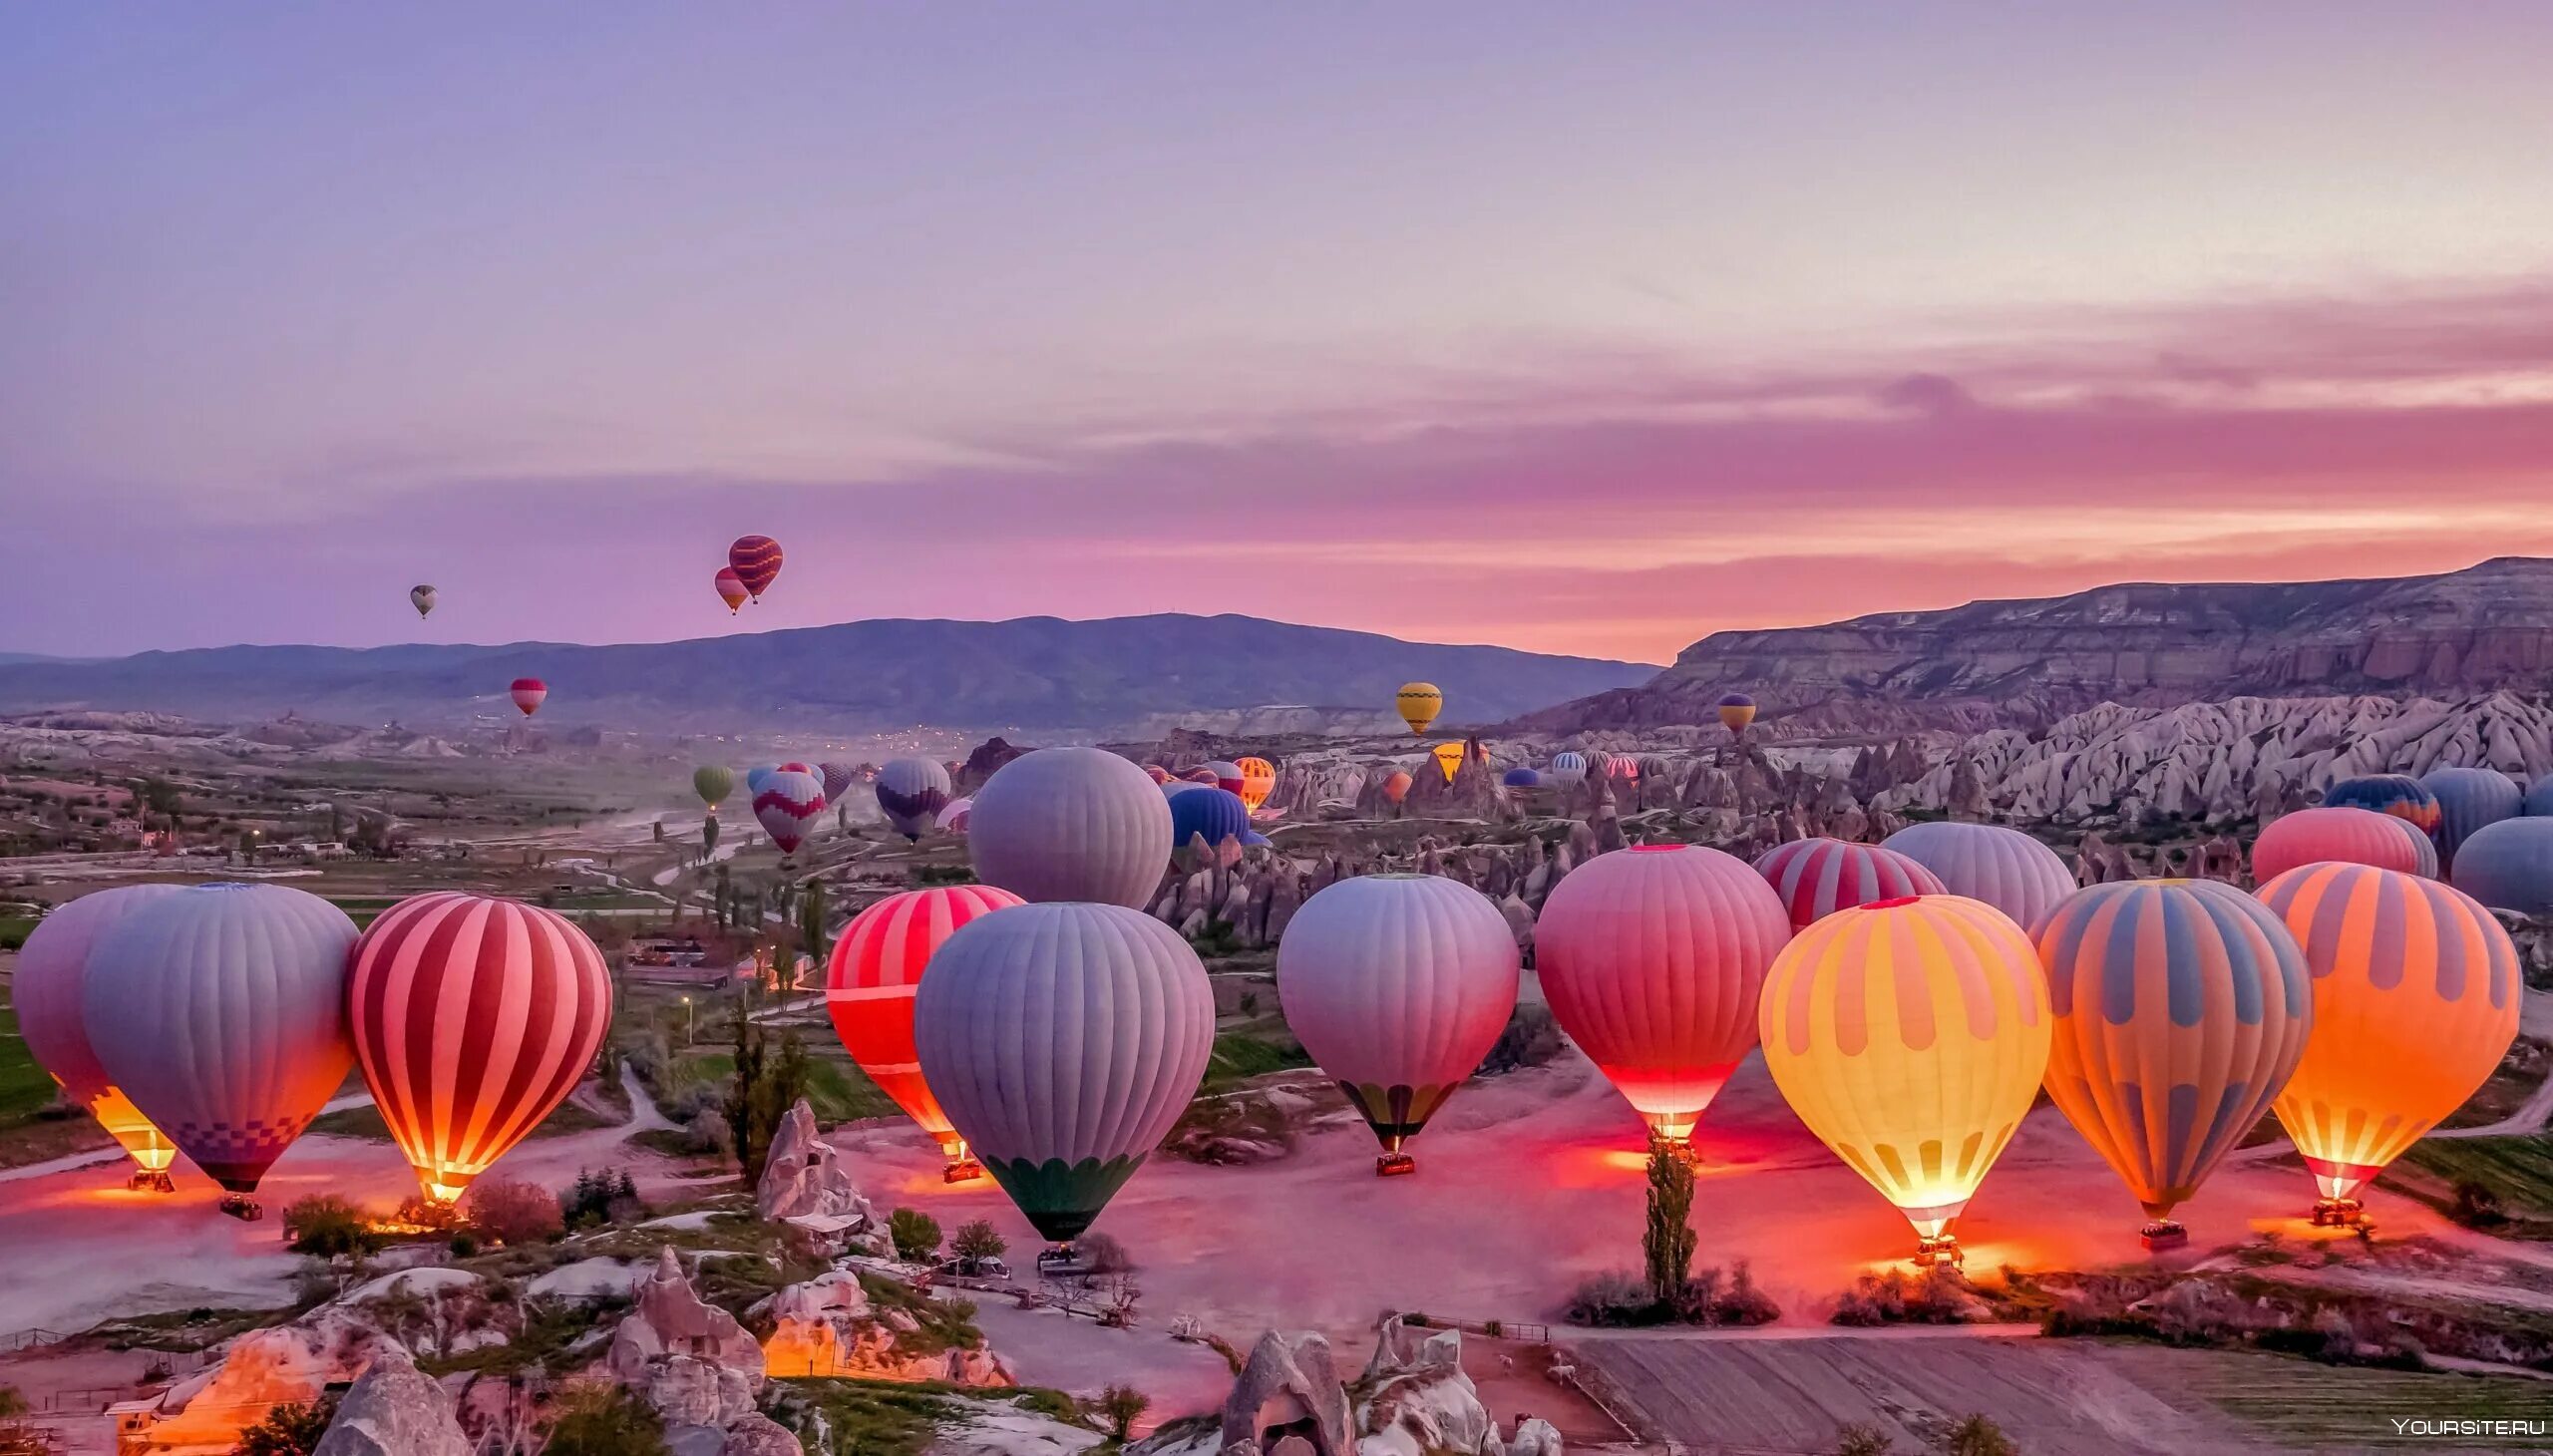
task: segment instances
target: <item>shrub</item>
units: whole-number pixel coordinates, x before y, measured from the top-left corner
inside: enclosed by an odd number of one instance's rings
[[[1112,1439],[1122,1443],[1130,1437],[1133,1425],[1149,1407],[1149,1398],[1131,1386],[1110,1383],[1088,1407],[1092,1418]]]
[[[381,1238],[371,1231],[362,1213],[348,1201],[334,1194],[311,1195],[289,1205],[283,1213],[283,1226],[291,1252],[323,1258],[369,1255],[381,1247]]]
[[[488,1239],[503,1245],[519,1245],[557,1238],[564,1230],[564,1215],[558,1197],[551,1191],[523,1179],[496,1176],[480,1178],[468,1193],[467,1210],[472,1226]]]
[[[1560,1054],[1563,1043],[1559,1029],[1547,1006],[1520,1002],[1498,1039],[1480,1065],[1478,1074],[1489,1075],[1547,1063]]]
[[[693,1155],[731,1161],[735,1156],[734,1131],[719,1109],[711,1108],[698,1111],[683,1123],[680,1144],[684,1151]]]
[[[1960,1421],[1951,1431],[1944,1445],[1945,1456],[2018,1456],[2018,1449],[1994,1421],[1982,1414],[1971,1414]]]
[[[2472,1179],[2459,1179],[2454,1186],[2452,1206],[2448,1215],[2457,1223],[2472,1228],[2490,1228],[2506,1222],[2497,1194],[2487,1187]]]
[[[1090,1274],[1103,1274],[1127,1273],[1135,1268],[1130,1255],[1121,1242],[1106,1233],[1091,1233],[1076,1241],[1073,1246]]]
[[[927,1214],[915,1209],[901,1208],[894,1211],[889,1222],[889,1233],[899,1259],[912,1263],[925,1262],[935,1254],[942,1242],[942,1232],[936,1221]]]
[[[671,1456],[659,1415],[625,1387],[615,1384],[582,1389],[563,1400],[549,1433],[544,1456]]]
[[[1846,1425],[1839,1429],[1833,1456],[1888,1456],[1894,1447],[1891,1438],[1874,1426],[1856,1423]]]
[[[565,1228],[576,1229],[643,1218],[645,1210],[627,1170],[595,1172],[581,1168],[573,1184],[558,1200]]]
[[[231,1456],[306,1456],[315,1449],[335,1414],[336,1400],[332,1395],[311,1403],[287,1403],[273,1407],[261,1421],[242,1430]]]
[[[988,1221],[976,1220],[960,1226],[951,1242],[950,1249],[962,1272],[973,1274],[984,1261],[1000,1257],[1007,1249],[1006,1242]]]
[[[1572,1296],[1565,1315],[1570,1322],[1594,1326],[1613,1326],[1653,1322],[1654,1301],[1644,1279],[1627,1271],[1610,1271],[1583,1280]]]

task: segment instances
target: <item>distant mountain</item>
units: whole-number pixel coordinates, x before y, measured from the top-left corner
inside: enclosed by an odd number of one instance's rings
[[[542,677],[551,689],[541,722],[690,732],[769,730],[885,731],[912,727],[1107,731],[1168,717],[1286,704],[1331,706],[1368,719],[1405,679],[1430,679],[1445,691],[1447,722],[1479,724],[1652,676],[1654,667],[1496,648],[1407,642],[1377,634],[1293,625],[1237,615],[1164,614],[1088,621],[1035,617],[996,622],[889,619],[676,642],[599,646],[542,643],[381,647],[238,646],[82,661],[0,662],[0,710],[146,710],[223,722],[297,715],[354,724],[397,720],[412,726],[515,717],[506,690],[516,676]]]
[[[1527,715],[1516,726],[1560,733],[1711,723],[1718,698],[1734,690],[1756,698],[1763,718],[1802,733],[2040,724],[2104,701],[2157,706],[2241,696],[2287,697],[2353,694],[2452,696],[2502,689],[2533,693],[2553,689],[2553,559],[2502,556],[2459,571],[2426,576],[2293,583],[2124,583],[2051,598],[1980,601],[1944,610],[1872,614],[1821,626],[1711,634],[1653,679]]]

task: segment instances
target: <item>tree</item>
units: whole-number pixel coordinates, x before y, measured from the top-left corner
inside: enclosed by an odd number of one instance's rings
[[[1112,1440],[1122,1443],[1130,1438],[1133,1425],[1150,1407],[1149,1397],[1139,1390],[1125,1384],[1110,1384],[1087,1406],[1090,1416]]]
[[[2018,1456],[2018,1448],[1993,1420],[1981,1413],[1973,1413],[1961,1420],[1950,1432],[1942,1447],[1947,1456]]]
[[[754,996],[749,987],[736,1001],[733,1019],[734,1046],[732,1079],[724,1101],[725,1117],[734,1136],[735,1152],[744,1180],[750,1185],[759,1181],[772,1139],[791,1106],[805,1093],[807,1070],[804,1049],[794,1032],[784,1033],[775,1057],[768,1033],[753,1019]]]
[[[890,1216],[889,1233],[899,1258],[909,1263],[922,1263],[931,1258],[939,1249],[942,1239],[941,1227],[927,1214],[915,1209],[899,1208]]]
[[[960,1226],[949,1247],[962,1273],[973,1274],[987,1261],[999,1258],[1007,1249],[1007,1243],[987,1220],[976,1220]]]
[[[1642,1243],[1645,1274],[1654,1298],[1662,1303],[1673,1299],[1682,1291],[1698,1242],[1689,1222],[1694,1185],[1692,1170],[1664,1140],[1653,1140],[1647,1167],[1647,1197],[1646,1220]]]
[[[611,1384],[581,1389],[563,1399],[545,1449],[545,1456],[671,1456],[660,1416],[624,1386]]]
[[[326,1258],[368,1255],[379,1249],[382,1239],[370,1229],[361,1211],[340,1196],[322,1194],[305,1197],[286,1207],[282,1218],[290,1252]]]
[[[810,879],[805,885],[801,898],[799,930],[804,951],[820,967],[827,960],[829,945],[826,923],[827,910],[825,887],[820,879]]]
[[[468,1194],[467,1209],[472,1224],[486,1237],[504,1245],[521,1245],[555,1238],[563,1231],[563,1214],[559,1200],[550,1190],[523,1180],[502,1175],[483,1177],[473,1184]]]
[[[0,1456],[46,1456],[57,1449],[50,1433],[38,1429],[30,1418],[32,1412],[30,1404],[15,1386],[0,1385]]]
[[[231,1456],[306,1456],[315,1449],[335,1414],[336,1398],[328,1395],[310,1403],[287,1403],[273,1407],[261,1421],[243,1430]]]

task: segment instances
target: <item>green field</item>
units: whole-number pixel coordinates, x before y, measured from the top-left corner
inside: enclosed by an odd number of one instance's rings
[[[2553,1385],[2518,1378],[2334,1366],[2289,1356],[2243,1352],[2201,1352],[2149,1347],[2114,1351],[2157,1387],[2193,1394],[2275,1441],[2301,1446],[2374,1446],[2488,1448],[2502,1444],[2527,1449],[2531,1442],[2469,1438],[2447,1441],[2435,1436],[2395,1435],[2393,1418],[2553,1419]]]
[[[53,1101],[56,1090],[53,1080],[38,1064],[20,1036],[14,1006],[0,1005],[0,1129],[14,1129],[33,1119],[36,1113]]]
[[[323,1115],[311,1124],[309,1131],[320,1135],[387,1142],[391,1137],[377,1106],[367,1104]],[[572,1101],[566,1101],[555,1108],[529,1136],[536,1139],[560,1136],[614,1125]]]
[[[2456,1185],[2469,1182],[2489,1191],[2498,1201],[2498,1212],[2509,1222],[2492,1230],[2508,1238],[2553,1239],[2553,1135],[2449,1139],[2431,1137],[2413,1145],[2397,1164],[2425,1175],[2427,1179],[2386,1176],[2387,1185],[2436,1205],[2451,1199]]]
[[[896,1105],[847,1059],[829,1056],[810,1045],[807,1061],[807,1097],[820,1123],[828,1125],[844,1121],[892,1116],[898,1113]],[[723,1086],[733,1078],[734,1064],[731,1052],[717,1051],[682,1057],[676,1064],[685,1070],[687,1083],[705,1082]],[[660,1088],[660,1101],[669,1094]]]

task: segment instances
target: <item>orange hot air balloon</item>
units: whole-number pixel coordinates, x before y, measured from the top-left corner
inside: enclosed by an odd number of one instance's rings
[[[718,595],[734,616],[749,598],[751,593],[733,566],[719,568],[715,575],[714,585]]]
[[[1753,700],[1744,694],[1730,692],[1717,701],[1716,712],[1719,719],[1732,735],[1742,734],[1756,716],[1757,708]]]
[[[1809,925],[1775,958],[1759,1001],[1763,1050],[1776,1086],[1809,1129],[1902,1211],[1919,1235],[1918,1263],[1960,1262],[1951,1228],[2034,1101],[2051,1052],[2051,1022],[2046,981],[2030,939],[2005,913],[1981,902],[1945,895],[1883,901],[1839,911]]]
[[[833,948],[826,977],[827,1008],[843,1044],[861,1069],[939,1145],[947,1164],[943,1177],[952,1183],[983,1175],[920,1074],[913,1035],[913,1000],[931,954],[959,927],[994,910],[1026,904],[1020,897],[994,887],[970,885],[904,892],[877,903],[852,919]]]
[[[1387,801],[1394,805],[1402,804],[1414,781],[1406,771],[1394,770],[1382,782],[1382,792]]]
[[[1235,762],[1241,773],[1241,787],[1238,792],[1248,810],[1255,812],[1267,801],[1275,786],[1276,769],[1269,760],[1258,757],[1244,757]]]
[[[541,678],[523,677],[514,680],[510,687],[510,699],[527,718],[536,713],[546,699],[548,689]]]
[[[428,1199],[447,1204],[557,1107],[591,1065],[609,1027],[613,1000],[611,980],[598,950],[582,930],[554,911],[502,899],[440,891],[403,900],[376,919],[354,946],[348,983],[347,1016],[359,1066],[393,1138],[406,1155]]]
[[[2505,1057],[2519,1026],[2521,984],[2514,942],[2488,910],[2464,893],[2433,880],[2354,863],[2316,863],[2292,870],[2259,889],[2259,900],[2282,918],[2303,945],[2312,978],[2313,1030],[2302,1059],[2274,1108],[2319,1185],[2316,1224],[2351,1224],[2362,1217],[2356,1191],[2473,1094]]]
[[[2060,904],[2036,930],[2037,950],[2048,977],[2054,1036],[2045,1085],[2051,1098],[2089,1145],[2116,1171],[2151,1221],[2141,1233],[2149,1250],[2183,1245],[2187,1234],[2168,1216],[2263,1117],[2306,1049],[2314,1002],[2304,952],[2283,921],[2255,899],[2219,881],[2164,879],[2103,884],[2080,891]]]
[[[1436,746],[1431,753],[1446,782],[1450,784],[1454,779],[1465,757],[1466,751],[1463,744],[1455,742],[1446,742]]]

